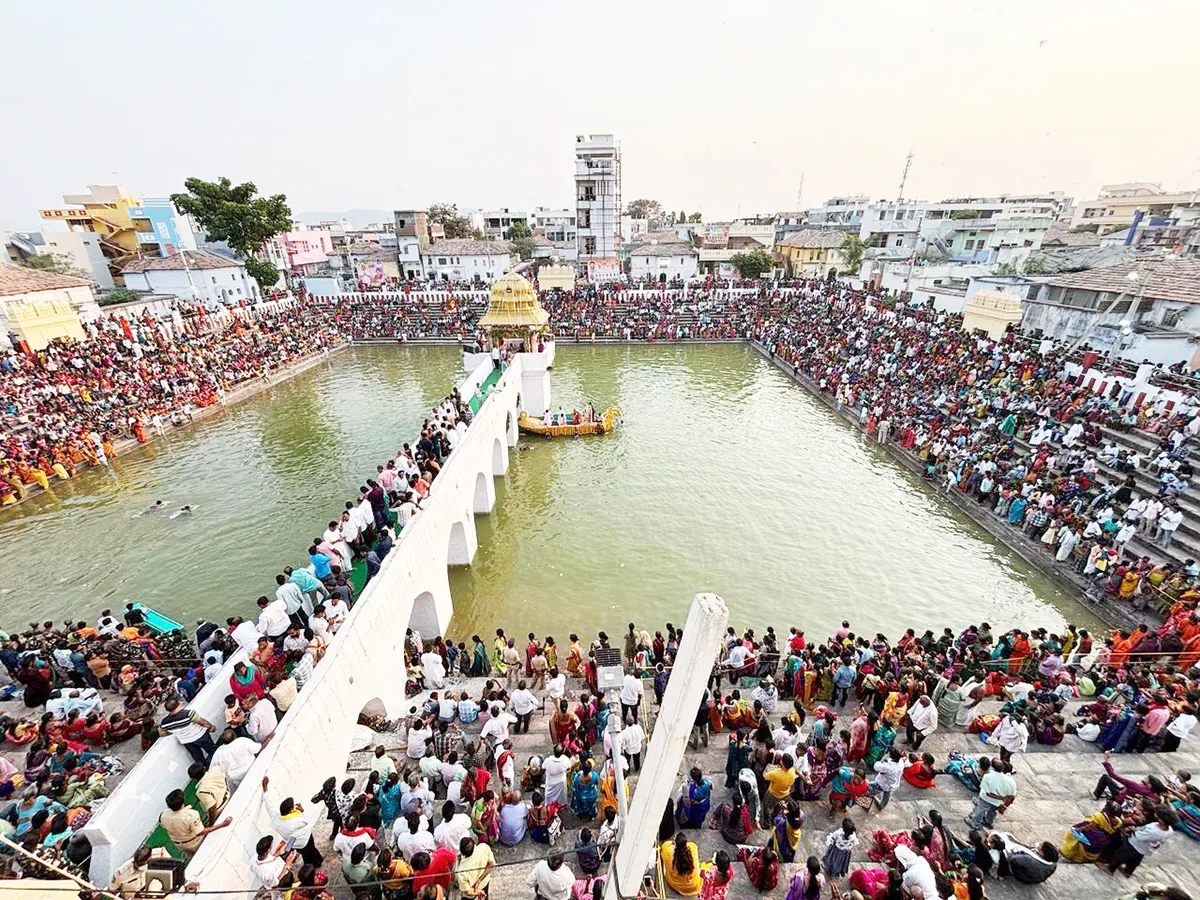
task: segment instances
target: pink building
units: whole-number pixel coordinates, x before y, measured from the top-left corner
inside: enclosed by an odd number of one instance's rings
[[[333,251],[332,235],[331,231],[316,229],[302,229],[294,231],[285,232],[281,235],[288,259],[288,269],[297,274],[308,274],[307,267],[314,266],[326,267],[327,255]]]

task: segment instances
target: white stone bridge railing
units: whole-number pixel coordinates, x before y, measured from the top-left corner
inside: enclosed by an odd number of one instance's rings
[[[274,791],[307,802],[329,774],[343,773],[360,711],[370,705],[394,718],[404,713],[406,672],[402,650],[407,626],[429,637],[443,633],[453,613],[447,566],[470,564],[478,545],[474,516],[492,511],[496,497],[494,477],[507,473],[509,448],[516,445],[522,373],[519,354],[494,386],[436,480],[424,508],[402,532],[377,575],[367,584],[315,672],[220,815],[233,817],[233,825],[208,836],[187,868],[188,881],[198,881],[204,890],[251,890],[251,863],[258,838],[272,832],[271,818],[262,797],[261,780],[268,775]],[[185,785],[191,758],[175,739],[165,735],[146,753],[84,829],[93,846],[92,881],[104,885],[155,827],[168,791]],[[228,676],[239,652],[191,704],[207,720],[222,723]],[[487,373],[473,373],[463,384],[477,384]]]

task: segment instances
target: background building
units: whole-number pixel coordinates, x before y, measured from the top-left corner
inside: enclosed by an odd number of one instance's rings
[[[70,274],[89,279],[101,290],[110,290],[115,284],[100,242],[100,237],[94,233],[81,231],[51,231],[46,233],[38,232],[13,232],[0,234],[0,262],[23,263],[37,256],[52,255],[73,270]]]
[[[489,282],[508,271],[513,261],[510,245],[502,241],[482,241],[465,238],[444,240],[434,243],[424,255],[423,260],[426,277],[432,280],[467,281]]]
[[[396,210],[394,214],[394,230],[397,244],[396,251],[400,275],[405,279],[421,279],[425,277],[423,257],[433,243],[431,236],[427,212],[423,210]]]
[[[1200,259],[1137,259],[1122,264],[1050,277],[1029,293],[1024,302],[1023,331],[1039,331],[1047,337],[1068,341],[1080,339],[1095,349],[1112,352],[1132,360],[1168,364],[1183,361],[1194,367],[1200,323]]]
[[[805,229],[786,235],[778,246],[778,256],[782,259],[788,277],[827,277],[831,270],[839,273],[844,266],[844,260],[839,250],[849,232],[827,229]]]
[[[636,245],[628,250],[629,270],[630,277],[636,280],[652,280],[664,282],[679,278],[690,279],[698,274],[698,252],[690,243],[675,241],[660,243],[656,240],[652,239],[645,243]]]
[[[136,260],[126,265],[123,271],[126,286],[132,290],[157,294],[174,295],[188,302],[203,302],[206,306],[235,305],[240,301],[255,302],[259,299],[258,285],[247,275],[242,262],[204,251],[183,251],[170,257]]]
[[[616,259],[619,240],[621,200],[620,152],[613,135],[576,135],[575,154],[576,218],[578,258],[584,261],[595,259]]]
[[[130,194],[123,185],[90,185],[86,194],[63,195],[64,207],[39,210],[39,214],[45,224],[42,232],[61,231],[82,231],[96,234],[113,278],[119,280],[125,264],[134,259],[149,256],[166,257],[185,249],[196,249],[195,234],[186,218],[178,213],[168,198],[144,198]]]
[[[99,311],[89,280],[7,263],[0,263],[0,343],[8,347],[15,341],[24,341],[31,349],[40,350],[51,340],[64,337],[82,340],[84,336],[80,318],[96,318]]]
[[[497,210],[483,211],[483,232],[488,239],[497,240],[506,238],[508,229],[514,224],[520,223],[532,229],[530,213],[523,211],[510,211],[507,207]]]
[[[1140,210],[1146,218],[1171,217],[1176,207],[1189,208],[1200,207],[1200,189],[1177,192],[1165,192],[1158,183],[1134,182],[1106,185],[1102,187],[1097,198],[1090,200],[1081,200],[1076,204],[1071,221],[1071,227],[1095,226],[1100,231],[1115,227],[1131,225]]]

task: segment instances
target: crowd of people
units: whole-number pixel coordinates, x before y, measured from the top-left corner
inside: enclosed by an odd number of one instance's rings
[[[1098,640],[1082,629],[993,632],[988,623],[899,636],[856,634],[846,621],[827,639],[813,641],[801,629],[727,632],[695,719],[691,741],[697,749],[728,734],[723,772],[690,768],[662,814],[658,857],[667,886],[677,895],[722,900],[737,876],[762,893],[778,888],[783,865],[796,864],[786,887],[790,900],[830,896],[877,900],[981,899],[994,879],[1040,885],[1063,864],[1094,862],[1129,875],[1179,833],[1200,841],[1200,789],[1182,769],[1169,778],[1122,776],[1113,754],[1175,752],[1196,726],[1200,668],[1164,652],[1113,652],[1121,634]],[[638,774],[654,721],[651,702],[661,705],[684,633],[670,623],[653,634],[632,624],[616,643],[602,631],[588,644],[572,633],[561,645],[551,636],[473,635],[468,642],[406,633],[405,659],[421,693],[409,712],[372,751],[364,776],[332,774],[304,810],[296,797],[276,796],[263,782],[274,830],[261,836],[252,873],[265,894],[331,900],[329,869],[314,834],[324,810],[339,873],[356,897],[442,899],[453,886],[465,897],[484,897],[498,865],[522,865],[526,883],[542,900],[589,900],[603,895],[606,868],[618,840],[622,792]],[[1017,836],[1000,824],[1022,796],[1012,762],[1030,743],[1057,746],[1070,734],[1098,746],[1094,814],[1045,834]],[[885,809],[902,783],[931,794],[968,790],[975,806],[961,827],[933,807],[905,830],[865,829],[872,808]],[[597,683],[596,656],[609,648],[621,652],[626,673],[616,703],[607,705]],[[936,732],[982,735],[986,747],[978,757],[954,749],[940,759],[920,748]],[[819,856],[803,857],[800,839],[814,818],[827,821]],[[515,744],[532,728],[549,751],[518,756]],[[699,848],[701,830],[717,831],[727,846],[703,859]],[[544,847],[507,864],[497,853],[528,841]],[[1200,628],[1193,609],[1180,604],[1176,621]]]
[[[295,304],[253,316],[230,314],[227,321],[211,316],[187,329],[168,328],[149,317],[130,320],[107,315],[91,324],[84,341],[57,340],[28,355],[16,349],[0,350],[0,505],[20,500],[32,484],[47,488],[53,479],[69,479],[81,468],[106,464],[116,453],[118,442],[132,437],[142,442],[172,426],[186,424],[197,410],[217,402],[230,390],[341,341],[336,326],[322,310],[310,305]]]

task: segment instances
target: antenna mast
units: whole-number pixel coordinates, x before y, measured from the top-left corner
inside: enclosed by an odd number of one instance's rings
[[[898,201],[902,201],[904,196],[904,192],[907,179],[913,158],[913,152],[910,150],[906,157],[905,163],[899,188],[899,192]]]

